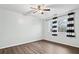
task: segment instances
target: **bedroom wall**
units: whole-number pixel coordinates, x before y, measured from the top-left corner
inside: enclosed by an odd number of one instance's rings
[[[17,45],[31,42],[36,41],[42,39],[42,21],[39,19],[35,17],[31,16],[24,16],[18,13],[10,11],[3,9],[0,8],[0,49],[3,48]]]
[[[44,28],[43,32],[44,30],[44,39],[51,41],[56,42],[63,44],[70,45],[71,46],[78,47],[79,49],[79,8],[78,10],[74,10],[75,13],[76,11],[75,18],[75,25],[76,37],[74,38],[66,37],[66,33],[58,33],[58,36],[54,36],[56,37],[52,36],[51,30],[50,32],[51,24],[52,20],[48,21],[44,21],[44,22],[43,26],[44,24],[43,30]],[[63,20],[63,17],[62,18]]]

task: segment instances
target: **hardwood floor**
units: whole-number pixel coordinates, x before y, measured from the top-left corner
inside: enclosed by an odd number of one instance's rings
[[[34,42],[21,45],[13,47],[2,49],[0,49],[0,54],[79,54],[79,48],[76,48],[64,45],[56,43],[43,40],[38,41]]]

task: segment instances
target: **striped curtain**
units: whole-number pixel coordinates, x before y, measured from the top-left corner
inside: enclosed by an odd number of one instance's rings
[[[57,17],[54,17],[52,21],[52,26],[51,33],[52,31],[52,36],[57,36],[57,29],[58,31],[57,27],[58,23],[57,25]]]
[[[68,12],[68,16],[67,25],[67,37],[75,37],[75,32],[74,21],[75,13],[73,12],[69,13]]]

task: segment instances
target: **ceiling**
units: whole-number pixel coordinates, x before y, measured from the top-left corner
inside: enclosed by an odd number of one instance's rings
[[[74,8],[79,8],[79,4],[46,4],[47,7],[51,9],[51,11],[47,12],[46,12],[42,15],[43,14],[35,13],[36,14],[31,13],[31,11],[30,7],[35,5],[33,4],[0,4],[0,8],[6,9],[11,11],[16,12],[22,14],[26,13],[28,14],[24,16],[30,15],[40,18],[46,19],[47,18],[53,16],[53,14],[60,14],[65,12],[69,10],[76,9]]]

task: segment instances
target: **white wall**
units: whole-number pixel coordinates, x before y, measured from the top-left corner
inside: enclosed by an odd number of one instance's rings
[[[75,13],[76,11],[75,20],[75,25],[76,37],[74,38],[66,37],[66,34],[65,36],[66,33],[58,33],[58,36],[54,37],[52,36],[50,31],[51,25],[51,21],[53,20],[48,21],[44,21],[44,22],[43,26],[44,24],[43,30],[44,28],[43,32],[44,30],[44,39],[51,41],[60,43],[72,46],[79,47],[79,8],[78,10],[74,10]]]
[[[34,41],[40,40],[42,36],[42,21],[39,19],[35,17],[31,16],[24,16],[20,14],[10,11],[2,9],[0,9],[0,48],[3,48],[17,45],[26,43]]]

